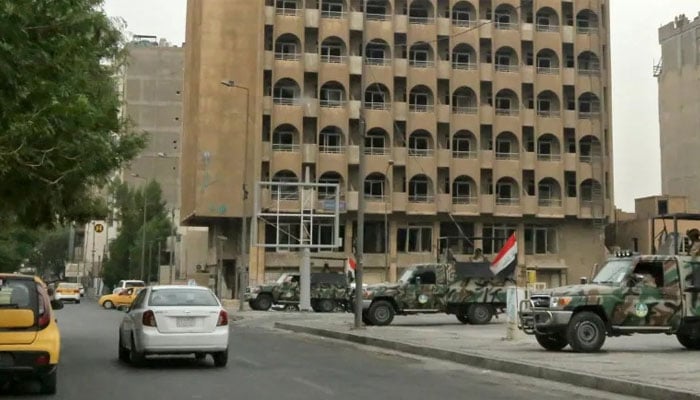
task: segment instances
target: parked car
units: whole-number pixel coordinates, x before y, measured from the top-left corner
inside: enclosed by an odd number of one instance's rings
[[[51,302],[47,286],[37,277],[12,274],[0,274],[0,387],[9,382],[29,378],[39,379],[40,391],[44,394],[55,394],[57,385],[57,371],[60,353],[60,333],[53,310],[63,308],[62,302],[55,300]]]
[[[84,297],[85,293],[85,289],[82,283],[78,283],[80,292],[80,297]]]
[[[104,307],[105,309],[109,309],[127,307],[131,304],[138,294],[143,288],[133,288],[122,289],[116,293],[101,296],[98,301],[98,305]]]
[[[57,300],[64,301],[68,300],[74,302],[79,305],[81,297],[80,292],[80,286],[76,283],[72,283],[62,282],[57,285],[55,290],[54,297]]]
[[[229,336],[228,315],[217,297],[209,288],[196,286],[150,286],[141,291],[127,311],[119,328],[119,359],[134,365],[141,365],[147,355],[192,354],[198,359],[203,359],[211,353],[216,367],[223,367],[227,365]]]
[[[121,280],[115,288],[114,288],[112,293],[115,294],[119,292],[124,289],[136,287],[145,287],[146,285],[144,281],[140,280]]]

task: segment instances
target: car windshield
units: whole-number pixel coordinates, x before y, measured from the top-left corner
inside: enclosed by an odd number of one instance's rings
[[[415,270],[412,268],[408,268],[410,269],[405,270],[399,279],[399,282],[404,283],[408,283],[413,274]]]
[[[0,278],[0,310],[5,309],[25,309],[36,310],[37,306],[37,290],[36,285],[33,280],[7,279]]]
[[[150,294],[148,304],[152,306],[217,306],[218,304],[215,296],[209,290],[193,289],[181,289],[163,289],[153,290]]]
[[[619,260],[609,260],[598,273],[592,282],[602,284],[616,284],[621,283],[624,278],[630,270],[632,266],[632,259],[621,259]]]
[[[130,287],[144,287],[145,285],[145,283],[140,281],[135,281],[137,282],[126,282],[125,287],[129,288]]]
[[[282,274],[276,281],[277,284],[280,284],[284,282],[288,275],[288,274],[284,273],[286,274]]]

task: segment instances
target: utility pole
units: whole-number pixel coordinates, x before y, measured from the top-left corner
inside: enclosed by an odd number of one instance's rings
[[[146,185],[144,185],[143,190],[144,203],[143,204],[143,214],[142,237],[141,261],[140,266],[140,275],[139,279],[142,280],[144,279],[145,255],[146,239],[147,210],[147,194]]]
[[[160,284],[160,279],[161,259],[161,242],[159,239],[157,249],[157,258],[156,256],[157,264],[156,262],[157,269],[156,273],[157,279],[158,284]]]
[[[364,226],[365,202],[365,131],[365,106],[366,64],[366,50],[365,46],[367,14],[367,0],[363,0],[363,11],[362,49],[361,102],[359,126],[360,132],[359,155],[359,177],[360,181],[357,218],[356,264],[355,279],[355,305],[354,309],[355,313],[354,324],[354,329],[361,329],[363,326],[362,322],[363,278]]]
[[[300,289],[299,306],[300,311],[311,311],[310,291],[311,259],[310,251],[311,241],[310,233],[312,221],[308,221],[308,230],[305,222],[302,222],[300,229],[300,243],[307,243],[307,245],[302,247],[302,258],[300,268],[300,281],[299,285]],[[303,185],[301,191],[301,205],[302,213],[306,212],[306,202],[311,201],[308,197],[311,192]],[[310,168],[306,165],[304,183],[310,183]],[[302,221],[306,221],[303,216]]]
[[[152,256],[153,242],[149,242],[148,262],[148,268],[146,280],[146,285],[150,284],[151,276],[152,264],[153,258]]]

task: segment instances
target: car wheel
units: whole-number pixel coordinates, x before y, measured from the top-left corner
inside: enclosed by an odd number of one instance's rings
[[[121,335],[121,331],[119,334],[119,341],[118,354],[119,360],[120,360],[127,363],[130,361],[130,354],[129,349],[126,348],[123,344],[122,338]]]
[[[604,343],[606,338],[606,331],[605,324],[601,318],[593,312],[584,311],[576,314],[572,317],[567,328],[566,335],[568,341],[574,352],[598,352]]]
[[[272,297],[268,294],[260,294],[256,300],[257,301],[257,305],[259,310],[266,311],[270,309],[272,305]]]
[[[82,302],[80,300],[76,300],[75,302],[76,304],[80,304]]]
[[[111,309],[115,306],[114,305],[111,301],[108,300],[104,302],[103,307],[106,309]]]
[[[467,317],[470,323],[476,325],[481,325],[486,324],[490,322],[493,316],[493,308],[487,304],[477,303],[470,305],[467,311]]]
[[[369,318],[366,311],[363,311],[362,314],[362,320],[365,325],[372,326],[373,324],[371,320]]]
[[[677,339],[682,345],[688,349],[693,350],[700,350],[700,337],[693,337],[689,335],[685,334],[676,334],[677,338]]]
[[[40,390],[41,394],[49,394],[51,395],[56,393],[57,389],[57,365],[53,370],[53,371],[41,377],[40,382],[40,386],[41,384]]]
[[[393,306],[387,301],[383,300],[380,300],[373,303],[370,308],[368,312],[368,318],[373,325],[382,326],[389,325],[393,320],[395,313]]]
[[[322,312],[326,313],[333,312],[335,309],[335,303],[333,300],[329,299],[320,299],[318,303],[318,307],[321,313]]]
[[[254,300],[249,300],[248,303],[252,311],[253,310],[259,310],[257,304],[258,303]]]
[[[548,334],[535,334],[535,337],[538,343],[545,349],[549,351],[559,351],[568,345],[568,342],[566,336],[563,332],[558,333]]]
[[[228,359],[228,349],[225,350],[225,351],[213,353],[212,355],[214,360],[214,365],[217,367],[224,367],[227,365]]]
[[[195,353],[195,359],[199,361],[204,360],[206,357],[206,353]]]
[[[134,337],[132,335],[131,340],[131,347],[129,353],[129,362],[134,366],[139,366],[143,364],[145,360],[145,356],[143,352],[138,352],[135,343]]]
[[[465,310],[463,309],[459,309],[456,314],[456,318],[463,324],[467,324],[470,322],[469,319],[469,318]]]

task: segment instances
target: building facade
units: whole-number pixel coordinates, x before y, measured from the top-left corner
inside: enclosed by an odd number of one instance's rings
[[[700,211],[700,171],[696,156],[700,150],[700,15],[691,22],[685,15],[681,15],[672,22],[659,28],[659,38],[662,54],[662,63],[656,67],[655,74],[658,79],[662,193],[687,197],[690,209],[694,212]]]
[[[291,182],[308,181],[339,184],[342,203],[341,228],[342,247],[333,252],[313,253],[313,265],[340,268],[353,251],[360,195],[365,201],[364,266],[367,281],[394,280],[408,264],[435,260],[440,250],[448,247],[457,259],[467,259],[477,247],[492,259],[511,232],[518,236],[519,264],[538,269],[538,281],[554,286],[578,279],[605,256],[603,225],[614,217],[612,187],[608,2],[603,0],[570,1],[550,0],[369,0],[365,6],[362,0],[194,0],[188,1],[182,169],[182,223],[210,226],[210,249],[221,247],[221,257],[234,267],[249,262],[250,282],[259,282],[299,267],[300,253],[284,246],[285,236],[276,233],[299,231],[299,219],[259,223],[258,235],[241,248],[242,217],[254,215],[253,198],[242,195],[260,181]],[[283,198],[290,209],[297,206],[298,189],[262,191],[261,207]],[[316,226],[320,241],[332,241],[328,226]],[[278,249],[262,249],[255,244],[278,242]],[[333,196],[319,191],[317,201]],[[360,177],[360,162],[364,163],[365,175]],[[249,261],[240,250],[249,250]]]

